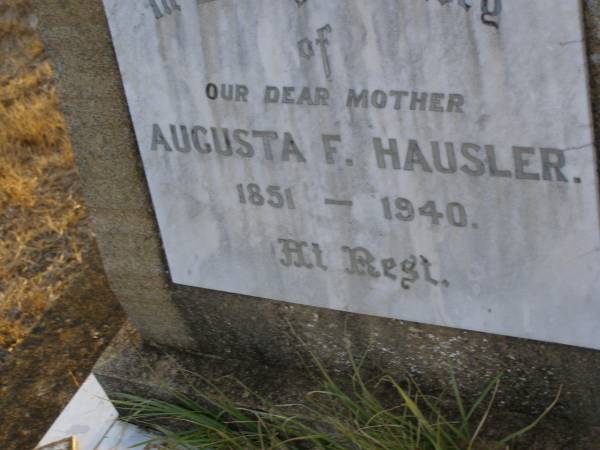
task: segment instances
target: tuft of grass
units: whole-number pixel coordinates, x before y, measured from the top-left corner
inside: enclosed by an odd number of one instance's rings
[[[27,2],[20,0],[6,0],[0,4],[0,360],[2,350],[11,351],[35,324],[41,314],[65,289],[81,270],[84,254],[89,247],[89,235],[84,222],[84,211],[78,186],[78,179],[63,117],[59,110],[51,68],[44,58],[42,44],[35,34],[33,19],[29,16]]]
[[[261,409],[246,407],[228,396],[207,380],[203,380],[204,390],[191,386],[193,398],[181,392],[165,388],[166,392],[177,400],[170,402],[130,395],[122,395],[115,405],[129,412],[125,420],[148,427],[160,433],[160,438],[138,444],[142,446],[151,443],[165,449],[256,450],[290,450],[313,449],[342,450],[509,450],[511,442],[532,429],[547,415],[557,402],[560,394],[541,416],[528,426],[509,435],[491,442],[483,437],[500,383],[500,375],[493,379],[472,404],[467,405],[460,394],[457,381],[451,375],[448,393],[437,397],[426,395],[413,380],[402,384],[389,374],[367,381],[362,374],[361,364],[350,356],[353,366],[351,378],[345,388],[335,381],[315,357],[321,387],[308,393],[297,404],[273,405],[251,392]]]

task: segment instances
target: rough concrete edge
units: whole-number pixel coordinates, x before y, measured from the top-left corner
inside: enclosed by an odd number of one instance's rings
[[[142,252],[144,260],[155,268],[166,268],[162,246],[143,170],[140,163],[137,146],[106,18],[101,0],[87,0],[83,2],[75,0],[31,0],[38,22],[38,31],[44,42],[47,54],[56,74],[58,92],[83,185],[87,207],[96,230],[98,245],[110,284],[125,310],[146,337],[177,347],[193,346],[193,340],[183,325],[176,326],[168,324],[183,324],[178,310],[172,306],[168,275],[163,269],[153,274],[152,296],[137,297],[135,302],[121,300],[131,296],[131,291],[112,281],[113,275],[127,278],[135,285],[143,289],[146,282],[135,259],[135,252]],[[109,152],[119,158],[118,165],[123,170],[112,183],[123,182],[124,198],[103,197],[103,185],[106,181],[89,176],[95,164],[105,152],[106,141],[91,141],[100,133],[108,133],[109,144],[115,145]],[[133,219],[144,233],[133,234],[126,229]],[[87,98],[91,87],[97,92],[104,93],[103,97]],[[136,213],[134,218],[122,212],[131,206]],[[160,331],[153,326],[159,317],[163,326]],[[119,127],[109,127],[108,121],[119,124]],[[90,109],[90,104],[100,104],[98,109]],[[118,261],[128,261],[127,265],[118,265]],[[97,128],[97,124],[105,127],[102,131]],[[98,73],[91,72],[90,67],[97,69]],[[103,116],[109,112],[110,120]]]

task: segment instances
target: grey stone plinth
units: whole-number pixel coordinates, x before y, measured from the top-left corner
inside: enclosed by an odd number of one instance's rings
[[[387,372],[402,380],[409,372],[424,391],[432,394],[439,393],[441,386],[448,386],[449,374],[447,363],[451,360],[461,390],[467,402],[474,400],[492,376],[502,370],[506,370],[486,433],[506,435],[526,425],[547,407],[560,384],[565,387],[561,401],[545,421],[527,439],[519,441],[514,450],[596,450],[600,437],[596,413],[599,407],[595,376],[600,368],[595,351],[557,346],[541,346],[536,343],[508,338],[495,338],[432,328],[426,329],[390,321],[376,323],[384,336],[393,331],[395,337],[380,338],[365,359],[366,376]],[[132,325],[126,325],[96,365],[94,373],[111,398],[129,392],[144,397],[175,401],[171,389],[194,396],[194,388],[209,392],[213,389],[201,380],[209,380],[238,404],[255,408],[264,407],[242,388],[240,382],[256,394],[274,404],[287,404],[300,402],[306,393],[320,387],[315,380],[307,350],[327,349],[332,354],[323,356],[331,375],[343,385],[348,383],[349,360],[344,348],[336,346],[336,342],[357,340],[351,330],[366,324],[357,316],[343,314],[345,321],[329,327],[336,340],[327,340],[321,332],[318,338],[305,331],[295,336],[291,333],[274,336],[270,341],[273,352],[256,353],[259,347],[242,349],[242,353],[189,353],[145,343]],[[321,317],[320,321],[329,321],[332,317]],[[353,347],[356,354],[363,349]]]

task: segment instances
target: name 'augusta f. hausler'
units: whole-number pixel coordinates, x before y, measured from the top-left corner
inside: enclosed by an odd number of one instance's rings
[[[504,147],[488,144],[443,142],[437,141],[421,142],[410,138],[403,143],[394,138],[373,137],[370,151],[374,162],[379,169],[418,171],[425,173],[458,174],[537,181],[560,182],[570,182],[564,171],[567,162],[565,151],[561,149],[518,145]],[[311,154],[298,138],[289,131],[235,129],[199,126],[173,125],[163,127],[153,123],[151,151],[176,152],[186,154],[195,153],[226,158],[254,158],[270,161],[292,163],[306,163]],[[340,135],[322,135],[324,151],[319,157],[330,164],[335,150],[332,141],[342,142]],[[507,152],[510,156],[501,159]],[[576,184],[581,180],[575,179]]]

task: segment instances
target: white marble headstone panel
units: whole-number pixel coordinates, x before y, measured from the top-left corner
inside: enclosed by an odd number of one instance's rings
[[[136,1],[104,0],[129,105],[172,277],[175,283],[347,311],[596,348],[600,348],[600,237],[596,164],[580,4],[578,0],[142,0]]]

